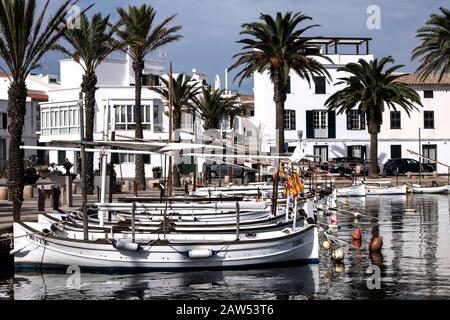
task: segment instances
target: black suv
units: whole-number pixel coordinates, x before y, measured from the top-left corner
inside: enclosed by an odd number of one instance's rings
[[[340,157],[334,158],[329,163],[329,173],[338,173],[342,176],[346,175],[350,175],[357,171],[357,167],[359,167],[359,173],[362,174],[367,175],[368,170],[370,165],[364,161],[366,160],[360,158],[354,157]]]
[[[395,176],[399,174],[410,172],[420,172],[420,164],[417,160],[406,158],[399,158],[397,159],[390,159],[384,164],[383,171],[386,175],[391,175]],[[431,164],[422,163],[422,172],[429,173],[434,172],[434,168]]]

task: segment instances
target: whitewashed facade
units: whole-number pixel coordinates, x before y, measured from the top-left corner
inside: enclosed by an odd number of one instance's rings
[[[39,103],[48,99],[47,92],[53,88],[58,87],[57,81],[57,77],[53,75],[30,75],[26,81],[28,92],[26,103],[26,113],[24,121],[24,125],[22,141],[26,145],[36,146],[38,142],[36,131],[40,130],[40,122]],[[0,74],[0,171],[3,171],[7,161],[10,137],[8,131],[8,125],[9,121],[7,112],[8,104],[8,91],[10,84],[9,78],[4,74]],[[43,155],[33,150],[25,150],[24,154],[26,160],[32,155]],[[45,161],[45,159],[38,159],[41,161]]]
[[[332,78],[328,83],[324,78],[317,79],[310,85],[291,70],[290,79],[290,88],[285,105],[285,140],[291,151],[299,142],[299,131],[303,132],[302,139],[307,154],[319,156],[321,161],[328,161],[336,157],[354,156],[368,159],[370,140],[364,115],[359,115],[356,110],[352,113],[339,115],[334,112],[327,112],[324,101],[343,87],[334,85],[338,78],[348,76],[342,72],[337,72],[337,68],[360,59],[368,61],[375,59],[370,52],[370,38],[316,38],[315,42],[320,49],[333,63],[322,61]],[[404,157],[419,160],[416,156],[406,150],[419,151],[419,128],[421,128],[421,151],[429,157],[450,165],[450,128],[446,123],[446,115],[450,101],[450,79],[445,79],[440,86],[435,79],[424,83],[417,80],[412,74],[403,79],[420,94],[424,107],[412,112],[410,119],[404,111],[400,111],[400,125],[398,119],[399,113],[384,112],[383,123],[379,137],[379,161],[380,168],[390,158]],[[261,128],[262,151],[270,151],[274,149],[276,136],[275,125],[275,104],[273,100],[273,86],[268,74],[254,73],[255,114],[253,118],[251,128]],[[437,165],[438,173],[447,173],[447,167]],[[425,98],[424,91],[433,92],[433,97]]]

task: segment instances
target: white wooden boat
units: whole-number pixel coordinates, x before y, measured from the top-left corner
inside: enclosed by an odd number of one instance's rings
[[[202,225],[201,223],[182,226],[169,221],[171,225],[167,227],[171,232],[198,233],[236,233],[236,223],[231,224]],[[39,214],[37,222],[49,224],[51,229],[57,229],[61,231],[69,230],[70,231],[82,231],[83,227],[82,220],[70,219],[70,217],[64,217],[67,219],[61,219],[65,216],[54,214]],[[273,218],[271,222],[267,224],[266,220],[261,223],[257,221],[245,221],[245,225],[240,222],[240,230],[243,232],[255,232],[279,230],[283,229],[292,225],[291,220],[284,220],[284,215]],[[114,227],[114,233],[126,232],[130,233],[131,229],[131,225],[128,220],[128,224],[120,225],[117,221],[105,223],[104,227],[99,227],[99,224],[88,221],[88,227],[91,232],[98,232],[111,233]],[[161,232],[162,228],[162,222],[152,225],[136,223],[136,233]],[[299,223],[300,226],[300,219],[298,219]]]
[[[366,189],[364,185],[362,184],[358,184],[360,185],[349,186],[351,187],[337,188],[336,190],[338,198],[339,197],[362,197],[366,196]]]
[[[390,186],[370,185],[365,185],[366,193],[367,196],[372,195],[406,195],[407,193],[407,187],[406,185],[398,186]]]
[[[162,234],[136,235],[136,243],[123,239],[101,239],[84,241],[79,238],[71,239],[46,233],[39,223],[33,223],[19,222],[14,224],[14,248],[11,252],[14,256],[16,268],[20,269],[25,267],[44,268],[66,267],[72,265],[85,269],[155,269],[238,268],[298,262],[318,263],[318,231],[316,225],[307,225],[296,228],[286,228],[280,231],[275,231],[247,234],[240,234],[238,241],[235,234],[213,234],[209,235],[201,234],[169,234],[164,238]]]
[[[413,185],[411,188],[411,189],[413,193],[430,194],[444,194],[448,193],[450,189],[450,185],[430,187],[419,186],[417,185]]]

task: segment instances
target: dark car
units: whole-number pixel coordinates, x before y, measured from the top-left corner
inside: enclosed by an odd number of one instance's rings
[[[396,159],[389,159],[384,165],[383,170],[386,175],[391,175],[395,176],[399,174],[403,174],[409,172],[414,172],[412,173],[420,172],[420,164],[417,160],[405,158],[400,158]],[[434,172],[434,168],[431,164],[422,163],[422,172],[429,173]]]
[[[340,157],[334,158],[329,162],[329,173],[338,173],[342,176],[346,175],[350,175],[354,173],[367,174],[369,168],[369,164],[365,162],[365,160],[360,158],[354,157]]]

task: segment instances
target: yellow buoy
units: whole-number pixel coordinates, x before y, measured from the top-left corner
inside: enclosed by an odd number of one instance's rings
[[[328,241],[324,241],[323,243],[323,247],[325,250],[329,250],[331,247],[331,243]]]

